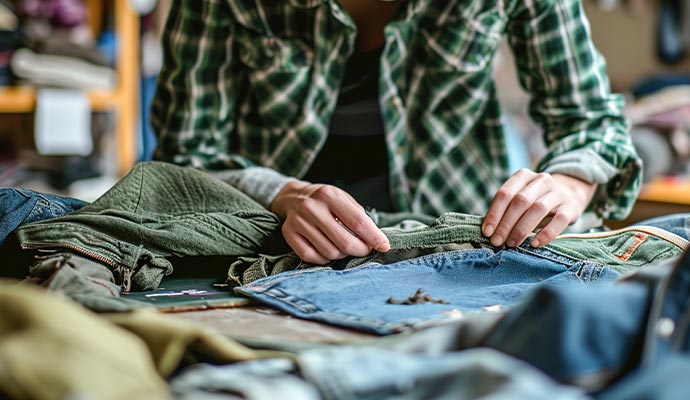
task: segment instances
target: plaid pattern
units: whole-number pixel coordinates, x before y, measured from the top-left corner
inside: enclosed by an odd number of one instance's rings
[[[385,45],[381,61],[380,100],[387,137],[392,196],[397,210],[438,214],[449,210],[483,215],[497,190],[508,177],[507,158],[498,103],[491,75],[491,62],[502,35],[506,35],[515,53],[522,85],[534,95],[529,109],[534,120],[543,127],[548,152],[537,169],[583,176],[602,184],[593,209],[606,218],[625,218],[639,192],[641,163],[633,148],[622,113],[622,98],[610,93],[604,61],[591,42],[588,24],[579,0],[407,0],[385,31]],[[165,58],[152,110],[152,123],[159,137],[157,159],[207,169],[223,169],[262,165],[295,177],[303,177],[326,138],[330,117],[335,107],[346,60],[354,49],[356,25],[335,0],[174,0],[164,35]],[[559,170],[565,157],[570,160],[568,170]],[[604,178],[587,170],[610,171]],[[572,172],[573,163],[583,171]],[[572,162],[573,156],[582,158],[582,162]]]

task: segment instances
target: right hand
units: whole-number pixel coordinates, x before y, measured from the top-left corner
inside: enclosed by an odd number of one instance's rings
[[[362,257],[368,255],[372,249],[385,252],[391,248],[388,239],[367,215],[363,207],[346,192],[334,186],[321,184],[312,184],[300,181],[291,181],[282,188],[271,205],[271,210],[283,220],[282,233],[287,243],[302,260],[316,264],[325,264],[330,261],[350,256]]]

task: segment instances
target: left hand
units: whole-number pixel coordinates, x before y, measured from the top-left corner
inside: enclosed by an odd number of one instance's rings
[[[597,185],[588,183],[576,178],[561,174],[537,173],[527,169],[521,169],[508,179],[496,194],[482,224],[482,233],[489,238],[493,246],[505,245],[512,247],[520,245],[531,233],[540,228],[539,232],[531,241],[531,247],[539,247],[549,243],[578,219],[592,199]]]

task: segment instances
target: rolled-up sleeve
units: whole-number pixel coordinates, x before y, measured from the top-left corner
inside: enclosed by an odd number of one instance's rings
[[[634,148],[622,110],[624,102],[621,96],[611,93],[605,69],[605,61],[592,42],[589,26],[580,0],[526,0],[517,2],[507,27],[508,38],[515,55],[521,84],[531,94],[530,115],[543,129],[547,153],[537,166],[538,170],[551,173],[563,173],[600,186],[590,209],[604,218],[623,219],[628,215],[637,197],[641,183],[642,162]]]

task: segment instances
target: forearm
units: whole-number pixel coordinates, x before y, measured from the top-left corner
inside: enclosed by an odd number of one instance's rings
[[[536,167],[538,171],[571,176],[589,183],[596,183],[599,187],[590,209],[605,218],[624,218],[632,207],[641,183],[641,162],[634,149],[622,111],[624,104],[622,97],[611,93],[605,70],[605,61],[594,47],[584,11],[579,0],[544,0],[537,2],[518,3],[508,28],[508,36],[515,53],[522,85],[534,95],[529,109],[534,121],[542,127],[548,152]]]
[[[279,191],[289,182],[298,180],[297,179],[283,175],[274,170],[263,167],[250,167],[242,169],[211,171],[206,172],[233,186],[244,193],[263,206],[269,209]]]

